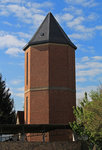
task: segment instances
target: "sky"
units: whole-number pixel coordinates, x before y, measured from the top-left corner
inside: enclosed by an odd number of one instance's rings
[[[14,97],[14,103],[16,111],[19,110],[23,110],[24,102],[24,53],[23,48],[31,38],[47,14],[51,11],[57,20],[68,36],[77,47],[76,54],[76,85],[77,105],[84,95],[85,90],[88,94],[91,90],[96,90],[98,86],[102,83],[102,0],[47,0],[49,1],[43,0],[0,0],[0,72],[2,76],[6,83],[6,85],[10,90],[12,99]]]

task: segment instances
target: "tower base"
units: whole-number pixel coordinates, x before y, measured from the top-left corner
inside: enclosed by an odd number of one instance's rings
[[[27,134],[27,141],[32,142],[47,142],[62,141],[72,141],[73,139],[72,134],[73,136],[73,134],[72,130],[66,129],[67,130],[63,129],[60,129],[62,130],[58,129],[56,130],[45,133],[35,133]]]

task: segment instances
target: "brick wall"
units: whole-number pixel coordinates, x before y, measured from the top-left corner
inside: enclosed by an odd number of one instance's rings
[[[32,46],[28,48],[25,52],[25,122],[26,120],[26,97],[28,97],[28,124],[67,124],[72,121],[74,120],[72,107],[76,105],[75,86],[75,50],[68,45],[54,44],[41,44],[43,45]],[[27,52],[28,54],[28,86],[26,83],[26,76],[27,56]],[[60,139],[67,140],[68,135],[63,137],[58,139],[59,138],[52,138],[52,139],[61,141],[59,140],[62,140]],[[52,141],[50,135],[50,140]],[[37,140],[38,141],[39,137]]]

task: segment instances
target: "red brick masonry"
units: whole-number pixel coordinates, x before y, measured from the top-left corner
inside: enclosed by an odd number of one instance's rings
[[[38,45],[30,47],[25,51],[25,123],[28,119],[28,124],[66,124],[74,120],[73,114],[72,107],[76,105],[75,78],[75,49],[68,45],[56,44],[40,44],[42,45]],[[47,140],[50,141],[63,140],[61,139],[66,140],[66,136],[65,131],[62,134],[63,138],[60,136],[55,138],[52,134],[48,134],[48,136]],[[28,52],[28,85],[26,85],[26,58]],[[28,118],[27,120],[26,117],[26,97],[28,97]],[[37,141],[41,140],[39,139],[39,137]]]

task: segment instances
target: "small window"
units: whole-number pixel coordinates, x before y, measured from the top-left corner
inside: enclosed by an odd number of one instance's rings
[[[44,36],[44,33],[40,33],[40,37]]]
[[[26,61],[26,85],[28,85],[28,54],[27,52]]]

